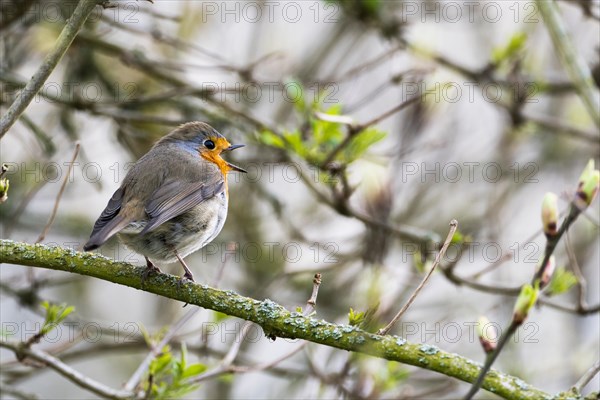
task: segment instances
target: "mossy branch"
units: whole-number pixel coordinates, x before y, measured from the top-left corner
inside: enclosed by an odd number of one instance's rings
[[[337,324],[304,316],[300,313],[290,311],[269,299],[261,301],[239,295],[229,290],[218,290],[202,284],[189,282],[178,286],[179,277],[167,274],[154,275],[141,282],[144,268],[121,262],[116,262],[98,254],[77,252],[73,250],[36,244],[21,243],[8,240],[0,240],[0,262],[64,271],[93,277],[216,311],[256,323],[262,327],[266,335],[287,338],[300,339],[344,350],[361,353],[434,371],[470,383],[476,380],[482,365],[456,354],[449,353],[429,344],[411,343],[400,337],[391,335],[383,336],[361,330],[354,326]],[[486,375],[482,387],[506,399],[538,399],[550,396],[515,377],[493,370]]]

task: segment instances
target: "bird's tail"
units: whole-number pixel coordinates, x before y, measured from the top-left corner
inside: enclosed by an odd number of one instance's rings
[[[87,243],[83,246],[84,251],[91,251],[101,246],[108,240],[117,233],[131,223],[131,219],[125,217],[121,215],[118,215],[112,219],[102,226],[98,227],[100,229],[94,229],[90,238]]]

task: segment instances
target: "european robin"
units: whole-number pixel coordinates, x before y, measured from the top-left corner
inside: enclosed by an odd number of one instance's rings
[[[221,230],[226,219],[228,207],[228,194],[227,175],[229,171],[247,172],[221,158],[221,154],[244,146],[230,144],[223,136],[208,124],[201,122],[191,122],[180,126],[158,141],[149,152],[140,158],[128,172],[119,189],[115,192],[95,224],[89,240],[84,246],[85,251],[95,250],[116,234],[125,245],[145,257],[149,273],[161,271],[150,260],[168,263],[178,260],[186,271],[183,277],[193,281],[193,275],[183,259],[212,241]]]

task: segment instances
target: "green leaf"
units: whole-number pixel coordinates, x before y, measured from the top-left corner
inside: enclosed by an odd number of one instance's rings
[[[74,306],[69,306],[61,310],[60,314],[57,319],[57,323],[59,323],[61,322],[69,315],[75,310]]]
[[[515,303],[513,311],[513,321],[518,323],[522,323],[527,317],[529,312],[536,302],[539,295],[539,282],[536,282],[534,286],[530,284],[526,284],[521,287],[520,293]]]
[[[564,293],[571,289],[578,282],[576,276],[572,273],[563,267],[559,267],[554,273],[550,283],[548,287],[548,294],[552,295],[556,295]]]
[[[45,320],[40,331],[44,335],[48,333],[56,327],[60,323],[69,315],[76,309],[72,306],[67,306],[66,304],[56,305],[52,304],[47,301],[42,301],[41,307],[46,310]]]
[[[287,143],[287,147],[295,153],[304,158],[307,153],[306,148],[302,140],[301,133],[297,130],[295,131],[284,131],[283,135]]]
[[[260,142],[268,146],[279,148],[285,148],[285,143],[283,139],[281,137],[270,131],[264,130],[266,131],[262,131],[259,135],[259,138]]]
[[[369,147],[385,138],[386,132],[377,129],[373,127],[370,127],[361,132],[353,138],[345,149],[343,156],[343,161],[347,163],[354,161],[363,155]]]
[[[170,365],[172,361],[172,354],[168,346],[165,346],[162,353],[152,361],[149,368],[150,374],[154,375],[158,375],[167,369]]]
[[[310,129],[286,131],[279,135],[267,130],[261,132],[258,137],[261,142],[269,146],[286,149],[312,164],[319,165],[327,159],[333,150],[343,142],[348,134],[344,123],[325,120],[311,116],[310,121]],[[342,151],[337,154],[337,160],[347,164],[354,161],[363,155],[371,146],[384,138],[386,133],[375,128],[371,127],[363,130],[350,139]],[[339,104],[334,105],[323,111],[318,110],[321,104],[315,104],[310,116],[316,111],[333,116],[342,116],[343,105]]]
[[[163,397],[165,399],[176,399],[180,398],[189,393],[197,389],[200,385],[196,384],[187,383],[183,385],[175,387],[172,386],[167,388],[168,389],[165,393]]]
[[[350,310],[348,314],[349,324],[349,325],[353,326],[357,326],[361,324],[364,320],[365,318],[365,314],[364,312],[356,311],[352,308],[350,308]]]
[[[155,392],[155,398],[159,399],[164,398],[167,392],[168,387],[166,382],[160,382],[159,384],[155,385],[153,385],[153,389]]]
[[[219,312],[215,311],[214,314],[215,322],[220,322],[230,317],[229,316],[229,315]]]
[[[204,364],[198,363],[194,363],[196,364],[192,364],[186,368],[183,372],[181,376],[182,379],[193,377],[202,373],[207,370],[207,366]]]
[[[140,324],[140,331],[144,340],[144,341],[149,347],[153,346],[153,339],[150,333],[143,324]]]
[[[349,321],[349,325],[357,326],[365,330],[370,331],[374,322],[374,317],[379,307],[379,302],[373,306],[369,307],[365,312],[357,311],[351,308],[348,315]]]
[[[527,34],[524,32],[518,32],[511,36],[508,42],[505,46],[494,49],[492,53],[492,61],[496,64],[514,57],[522,50],[526,42],[527,38]]]
[[[181,345],[181,349],[180,360],[179,365],[182,371],[186,369],[187,359],[187,347],[184,341]]]
[[[151,394],[151,398],[156,399],[167,399],[180,398],[186,394],[196,389],[200,385],[187,382],[186,379],[193,377],[203,372],[208,368],[205,365],[197,363],[188,365],[188,352],[185,343],[182,343],[179,358],[174,358],[169,346],[165,346],[162,353],[154,359],[150,365],[149,374],[153,376],[153,383],[152,387],[147,389]]]
[[[316,118],[312,120],[313,138],[316,146],[320,147],[324,152],[332,149],[341,142],[344,136],[342,129],[342,124],[335,122],[321,120]],[[342,104],[336,104],[325,111],[324,113],[328,115],[341,115],[342,108]]]

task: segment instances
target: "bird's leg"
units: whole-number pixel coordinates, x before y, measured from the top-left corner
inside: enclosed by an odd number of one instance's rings
[[[161,273],[163,272],[153,263],[146,257],[145,258],[147,266],[147,268],[154,272]]]
[[[162,273],[162,271],[153,263],[146,257],[145,258],[147,267],[143,273],[142,274],[142,283],[147,280],[150,276],[158,273]]]
[[[185,271],[184,276],[179,280],[178,285],[177,284],[179,290],[181,286],[184,282],[184,279],[187,279],[193,282],[194,282],[194,280],[193,275],[191,271],[188,267],[184,260],[183,260],[175,249],[173,249],[174,252],[177,258],[183,267]],[[183,306],[184,308],[188,305],[187,301]]]
[[[194,280],[193,275],[191,271],[188,267],[184,260],[180,256],[176,250],[174,250],[175,255],[183,267],[185,271],[183,278],[187,279],[193,282],[194,282]]]

